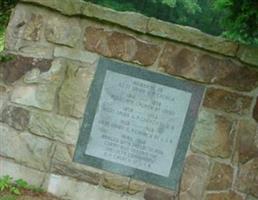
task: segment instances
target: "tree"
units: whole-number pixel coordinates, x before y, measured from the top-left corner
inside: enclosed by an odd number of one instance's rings
[[[258,45],[258,0],[216,0],[215,4],[214,4],[216,9],[220,10],[224,10],[226,11],[226,15],[225,16],[222,20],[222,24],[225,31],[223,34],[224,36],[237,41],[244,43]]]

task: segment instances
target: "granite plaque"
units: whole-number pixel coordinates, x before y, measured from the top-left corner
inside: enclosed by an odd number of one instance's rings
[[[116,62],[102,58],[99,62],[93,83],[90,90],[88,103],[75,154],[74,161],[124,175],[169,188],[176,189],[178,181],[182,172],[184,158],[189,142],[192,130],[198,113],[198,109],[202,98],[204,88],[191,82],[177,79],[138,68]]]

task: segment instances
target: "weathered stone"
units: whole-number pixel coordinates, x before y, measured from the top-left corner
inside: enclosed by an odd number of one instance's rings
[[[240,195],[234,192],[230,192],[232,191],[228,192],[214,193],[211,193],[207,194],[206,198],[204,199],[207,200],[244,200],[244,198]]]
[[[35,112],[31,114],[31,119],[29,125],[29,130],[33,133],[42,136],[49,137],[47,138],[58,140],[67,144],[75,144],[79,133],[79,122],[76,120],[68,118],[53,114],[40,112]]]
[[[215,191],[221,190],[225,190],[230,189],[232,184],[233,178],[233,168],[229,165],[219,163],[215,163],[212,170],[210,178],[208,183],[207,190],[217,190]]]
[[[257,123],[258,121],[258,96],[256,102],[253,112],[253,117],[256,121]]]
[[[87,27],[85,33],[85,48],[90,51],[96,52],[105,56],[121,59],[125,61],[129,61],[140,64],[145,66],[152,65],[156,60],[161,49],[157,45],[151,44],[146,41],[139,40],[129,35],[122,33],[116,32],[106,31],[102,28],[91,27]]]
[[[71,63],[67,63],[67,67],[66,76],[60,91],[58,101],[59,99],[59,113],[63,115],[70,116],[78,117],[82,117],[85,109],[87,96],[91,81],[92,81],[94,75],[94,71],[95,70],[90,67],[81,67],[77,64],[73,63],[69,62]]]
[[[258,198],[256,198],[250,195],[249,194],[246,200],[258,200]]]
[[[27,128],[29,121],[30,116],[29,111],[19,107],[13,106],[6,106],[0,114],[0,121],[1,121],[8,124],[10,126],[18,130],[24,130]]]
[[[80,38],[81,31],[79,23],[79,21],[75,19],[70,19],[63,16],[56,16],[47,21],[47,24],[45,30],[45,36],[48,41],[51,42],[72,47],[78,46]]]
[[[206,94],[204,102],[204,106],[208,108],[218,109],[226,112],[240,114],[240,115],[249,113],[252,103],[252,98],[248,96],[242,95],[235,93],[229,92],[221,89],[209,88],[206,93]]]
[[[8,100],[8,94],[7,90],[5,86],[0,85],[0,112],[2,112],[2,110],[7,102]]]
[[[104,198],[106,200],[131,200],[131,198],[129,198],[120,194],[113,192],[105,190],[103,188],[96,186],[83,182],[79,182],[74,179],[62,176],[54,175],[52,173],[49,179],[48,192],[49,192],[63,199],[85,200],[85,197],[90,200],[100,200]]]
[[[175,192],[170,192],[155,188],[147,188],[145,191],[144,195],[144,199],[147,200],[174,200],[175,196]]]
[[[2,158],[0,158],[0,177],[2,177],[8,175],[12,177],[13,177],[14,180],[22,179],[28,182],[28,183],[37,187],[41,187],[43,182],[46,175],[46,174],[37,170],[30,168],[24,166],[19,164],[15,163],[12,161]]]
[[[258,157],[256,153],[256,158],[255,158],[244,164],[240,166],[240,170],[238,175],[236,184],[238,189],[242,192],[252,195],[257,198],[258,198],[258,189],[257,191],[258,185]]]
[[[57,57],[68,58],[77,61],[85,62],[86,63],[91,64],[91,65],[96,63],[99,57],[98,55],[87,51],[84,51],[73,49],[66,47],[56,47],[54,52],[54,56]]]
[[[30,167],[36,168],[42,170],[48,170],[49,168],[52,152],[53,154],[53,144],[49,140],[35,136],[25,132],[19,134],[12,129],[4,125],[0,125],[0,155],[6,157],[15,159],[18,162],[20,162]]]
[[[80,181],[87,182],[94,185],[98,185],[100,181],[100,174],[96,173],[83,169],[83,168],[76,165],[64,163],[62,162],[57,162],[55,161],[52,165],[52,167],[51,172],[55,174],[66,176],[69,176],[75,178],[75,179]]]
[[[258,48],[256,47],[240,45],[240,47],[238,51],[237,55],[240,59],[242,61],[249,64],[253,65],[258,66]]]
[[[122,192],[127,192],[129,187],[129,179],[128,177],[124,177],[117,175],[113,174],[109,174],[105,173],[104,175],[104,179],[103,180],[102,185],[107,188]]]
[[[216,115],[203,110],[199,115],[199,118],[195,128],[191,147],[193,151],[201,152],[212,157],[229,158],[232,152],[233,136],[232,130],[234,126],[234,123],[226,118],[225,117]]]
[[[2,76],[5,83],[9,84],[14,82],[18,80],[29,71],[36,67],[40,69],[41,72],[45,72],[48,71],[51,66],[51,60],[42,59],[38,59],[27,57],[18,56],[12,55],[7,55],[11,57],[11,60],[7,62],[2,62],[0,66],[0,73],[2,73]]]
[[[142,192],[144,191],[146,187],[146,184],[147,183],[136,180],[130,179],[129,183],[128,194],[133,195],[137,193]]]
[[[204,192],[206,185],[206,180],[208,179],[208,175],[210,164],[208,160],[200,156],[195,155],[191,155],[189,156],[188,156],[185,162],[184,171],[181,183],[180,200],[199,200],[203,198]]]
[[[252,120],[244,120],[240,122],[238,130],[237,137],[236,153],[240,163],[244,163],[254,158],[258,157],[258,125]]]
[[[160,67],[164,68],[167,73],[174,75],[176,75],[206,83],[213,84],[218,84],[223,86],[230,87],[237,90],[246,91],[250,91],[258,87],[258,70],[253,68],[249,68],[238,63],[234,63],[231,59],[221,59],[192,49],[180,47],[181,46],[170,43],[166,45],[160,59]]]
[[[258,87],[258,70],[234,63],[233,61],[228,59],[224,59],[224,60],[213,57],[209,55],[202,55],[200,58],[199,63],[198,63],[200,67],[200,73],[202,73],[204,81],[206,82],[206,81],[210,83],[218,84],[236,89],[237,90],[246,91],[250,91]]]
[[[40,35],[42,30],[43,22],[43,16],[41,15],[37,15],[33,13],[32,12],[29,22],[26,23],[24,31],[23,36],[24,39],[34,41],[38,41],[40,39]]]
[[[43,1],[39,0],[21,0],[24,2],[30,2],[35,3],[51,8],[60,12],[65,15],[80,15],[95,18],[117,24],[140,32],[145,33],[147,32],[152,35],[163,37],[178,41],[185,43],[189,43],[194,46],[230,56],[235,56],[238,48],[237,44],[220,37],[217,37],[206,34],[196,29],[173,24],[166,22],[161,21],[153,18],[149,18],[143,15],[138,13],[128,12],[120,12],[107,8],[94,4],[87,2],[82,2],[78,0],[74,0],[54,1],[47,0]]]
[[[112,22],[131,29],[145,33],[146,32],[147,24],[149,18],[139,13],[131,12],[122,12],[116,11],[112,9],[97,5],[96,4],[88,3],[87,5],[85,4],[83,5],[82,14],[87,16],[92,17],[110,22]]]
[[[26,41],[22,41],[16,45],[19,50],[19,54],[23,55],[24,56],[30,56],[34,58],[41,59],[53,59],[54,45],[53,45],[49,43],[48,44],[44,43],[45,44],[38,43],[34,43]]]
[[[64,145],[58,144],[56,148],[55,154],[54,154],[52,162],[51,172],[57,174],[65,176],[69,176],[81,181],[87,182],[91,184],[98,185],[100,181],[101,175],[100,171],[92,168],[85,165],[82,165],[72,162],[73,156],[74,148],[69,145]]]
[[[64,66],[62,61],[60,60],[55,60],[52,64],[52,65],[49,71],[42,73],[38,76],[31,76],[31,71],[27,77],[26,75],[24,80],[27,82],[31,82],[31,84],[29,84],[21,83],[14,88],[11,98],[11,101],[15,103],[30,106],[36,107],[45,110],[52,110],[54,105],[54,102],[56,98],[56,95],[57,91],[61,84],[64,76],[65,70],[65,66]]]
[[[151,18],[149,21],[148,26],[148,30],[147,32],[153,35],[159,36],[189,44],[205,49],[229,56],[235,56],[238,46],[236,43],[232,42],[221,37],[217,37],[206,34],[195,28],[178,25]]]

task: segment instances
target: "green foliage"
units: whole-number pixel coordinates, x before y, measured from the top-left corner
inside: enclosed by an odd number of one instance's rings
[[[12,184],[12,178],[9,176],[4,176],[4,177],[0,179],[0,192],[2,192],[2,191],[10,189],[10,188]]]
[[[14,57],[16,56],[12,55],[7,54],[7,55],[3,53],[0,52],[0,62],[7,62],[12,60],[16,58]]]
[[[0,193],[6,191],[10,192],[12,194],[17,195],[21,195],[21,190],[26,189],[24,190],[29,190],[33,192],[40,193],[45,191],[41,188],[30,185],[24,180],[22,179],[20,179],[13,181],[13,178],[7,175],[1,178],[0,179]],[[2,200],[1,198],[0,200]]]
[[[241,43],[254,44],[258,45],[258,1],[256,0],[216,0],[214,4],[215,9],[220,10],[224,10],[226,11],[226,15],[222,20],[222,24],[225,31],[223,34],[226,37],[233,40],[241,42]]]
[[[16,200],[17,199],[16,196],[12,195],[5,195],[1,197],[0,196],[0,200]]]
[[[3,51],[4,47],[4,41],[5,31],[7,24],[9,20],[10,12],[11,14],[11,8],[19,1],[17,0],[0,0],[0,52]]]

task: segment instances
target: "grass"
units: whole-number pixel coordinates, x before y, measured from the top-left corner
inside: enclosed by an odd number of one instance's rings
[[[59,199],[45,192],[42,188],[33,186],[33,185],[28,184],[24,179],[13,180],[13,178],[7,175],[7,176],[0,177],[0,200],[24,200],[28,199],[41,200],[59,200]]]
[[[4,49],[4,44],[5,32],[3,29],[2,31],[0,27],[0,51],[1,53]]]

